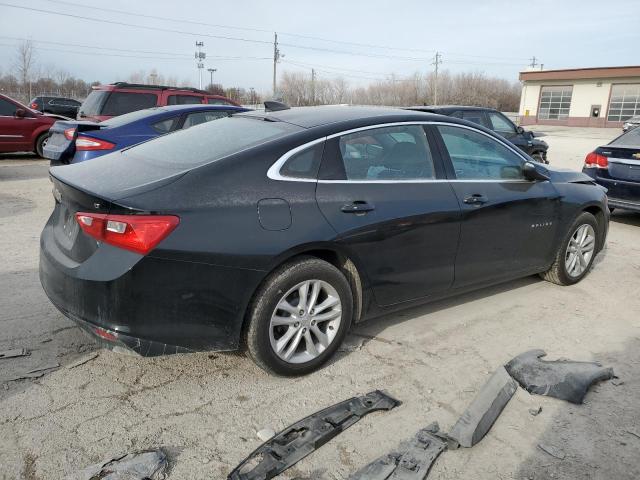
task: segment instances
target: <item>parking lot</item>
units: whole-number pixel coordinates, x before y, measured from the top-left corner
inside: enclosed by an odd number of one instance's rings
[[[547,351],[550,359],[596,360],[612,367],[620,380],[604,382],[591,389],[583,406],[531,394],[519,389],[485,439],[471,449],[459,449],[440,456],[431,471],[429,479],[544,479],[549,478],[640,479],[640,315],[640,214],[616,211],[612,217],[606,249],[598,256],[590,275],[577,285],[562,288],[533,276],[360,324],[329,366],[302,378],[279,378],[267,375],[241,354],[208,353],[141,358],[100,350],[49,303],[38,282],[38,237],[53,204],[46,162],[29,155],[0,155],[0,287],[3,299],[0,314],[0,349],[27,348],[32,354],[0,361],[0,479],[61,479],[91,464],[134,450],[163,447],[170,457],[170,479],[221,479],[261,443],[255,433],[266,427],[278,430],[311,413],[349,397],[382,388],[404,403],[390,412],[373,413],[283,474],[282,479],[342,479],[436,420],[445,431],[451,427],[493,371],[523,351],[538,347]],[[619,134],[619,130],[534,126],[550,145],[550,164],[580,170],[585,154]],[[564,454],[563,460],[545,453],[538,444],[552,445]],[[51,366],[40,378],[22,378],[27,372]],[[543,407],[540,415],[532,416],[528,409]]]

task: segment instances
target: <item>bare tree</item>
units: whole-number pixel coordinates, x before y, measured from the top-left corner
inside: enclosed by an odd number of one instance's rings
[[[31,83],[33,71],[35,64],[35,60],[36,54],[34,44],[32,40],[26,40],[17,46],[16,52],[15,65],[16,70],[21,83],[22,92],[24,97],[28,94],[29,98],[31,98]]]

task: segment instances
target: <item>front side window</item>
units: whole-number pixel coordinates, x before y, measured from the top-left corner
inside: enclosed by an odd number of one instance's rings
[[[523,160],[515,153],[491,137],[472,130],[458,127],[438,126],[437,128],[443,140],[454,168],[457,179],[468,180],[510,180],[523,179],[522,166]]]
[[[168,105],[174,105],[197,104],[202,104],[202,98],[198,96],[188,95],[170,95],[168,98]]]
[[[207,111],[203,112],[199,112],[188,114],[183,125],[183,129],[189,128],[195,125],[197,125],[222,118],[228,116],[228,113],[223,111]]]
[[[16,111],[16,106],[12,103],[6,100],[2,99],[0,99],[0,116],[14,116]]]
[[[156,106],[157,100],[157,95],[150,93],[139,93],[117,92],[112,92],[107,99],[102,109],[101,115],[116,116],[135,111],[150,108]],[[84,113],[87,114],[86,110]]]
[[[497,132],[504,133],[515,133],[515,127],[512,122],[502,115],[498,113],[492,112],[488,112],[488,116],[492,126],[492,130]]]
[[[571,103],[572,93],[572,85],[567,86],[543,86],[541,90],[540,105],[538,115],[539,119],[562,119],[568,117]]]
[[[375,128],[342,136],[339,140],[339,151],[347,180],[400,180],[431,179],[435,178],[434,164],[424,129],[418,125]]]
[[[609,106],[607,118],[608,121],[625,121],[636,115],[640,115],[640,84],[617,84],[612,86]]]

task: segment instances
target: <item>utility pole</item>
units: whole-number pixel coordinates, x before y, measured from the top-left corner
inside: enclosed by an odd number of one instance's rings
[[[315,80],[316,78],[315,69],[311,69],[311,104],[315,106]]]
[[[203,62],[206,57],[206,53],[201,51],[201,49],[205,44],[202,42],[196,42],[196,46],[198,50],[195,54],[195,58],[197,62],[197,66],[199,74],[199,89],[202,89],[202,72],[204,68],[204,64]]]
[[[208,72],[210,72],[210,85],[213,86],[213,74],[218,70],[213,68],[207,68]]]
[[[537,64],[537,59],[534,55],[531,59],[531,62],[529,66],[532,68],[535,68]]]
[[[434,105],[438,105],[438,74],[439,66],[442,62],[442,55],[438,52],[436,52],[434,62],[431,64],[435,66],[435,70],[434,74],[435,78],[434,83]]]
[[[277,33],[274,33],[274,44],[273,67],[273,97],[276,98],[276,91],[277,71],[277,64],[282,56],[278,47]]]

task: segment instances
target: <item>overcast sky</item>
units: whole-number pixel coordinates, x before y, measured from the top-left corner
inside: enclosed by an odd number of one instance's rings
[[[198,76],[194,54],[196,41],[203,41],[207,68],[217,68],[213,82],[265,91],[270,89],[272,74],[273,32],[277,30],[284,58],[278,70],[309,72],[314,66],[320,78],[342,76],[352,84],[363,84],[394,74],[399,77],[431,71],[434,51],[442,52],[442,69],[453,72],[477,71],[514,80],[534,55],[547,68],[640,65],[640,0],[533,0],[525,1],[489,0],[429,1],[425,0],[303,1],[228,0],[224,1],[166,0],[112,0],[108,2],[93,0],[0,0],[0,75],[11,72],[18,38],[32,38],[37,45],[37,63],[50,70],[62,69],[88,81],[98,80],[104,83],[126,79],[133,71],[157,69],[161,74],[198,84]],[[76,16],[105,20],[121,24],[98,22]],[[9,4],[48,12],[14,8]],[[141,14],[165,18],[144,18]],[[130,13],[101,10],[97,7]]]

